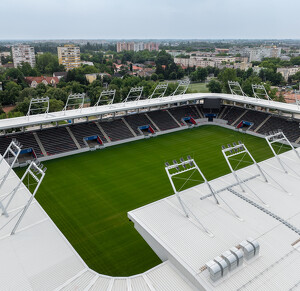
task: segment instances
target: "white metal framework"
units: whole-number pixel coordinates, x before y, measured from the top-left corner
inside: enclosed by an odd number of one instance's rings
[[[39,161],[32,161],[26,170],[19,182],[16,186],[12,191],[1,196],[1,204],[2,214],[10,218],[5,224],[1,226],[0,230],[4,228],[11,223],[14,219],[18,218],[11,231],[11,235],[15,234],[15,233],[23,218],[30,205],[34,198],[34,197],[38,190],[41,183],[44,178],[47,168],[42,165]],[[25,186],[31,194],[25,204],[16,210],[17,209],[11,209],[12,213],[13,211],[12,217],[9,217],[9,207],[12,201],[16,196],[17,193],[23,190],[21,189]]]
[[[239,83],[240,82],[234,81],[228,81],[228,85],[232,95],[242,95],[240,96],[248,97],[243,91]]]
[[[272,100],[269,96],[264,86],[260,84],[252,84],[252,90],[255,98],[260,99],[266,99],[270,101],[272,101]]]
[[[141,96],[142,96],[143,88],[144,87],[132,87],[129,92],[125,99],[121,102],[137,101],[140,100]]]
[[[211,194],[214,198],[216,203],[219,204],[219,203],[213,190],[206,178],[194,160],[189,155],[185,161],[182,157],[179,163],[175,160],[173,160],[173,164],[171,166],[167,161],[165,164],[165,169],[172,187],[175,194],[183,210],[186,217],[192,216],[201,226],[206,233],[212,236],[212,234],[199,220],[193,213],[191,210],[182,200],[179,193],[181,190],[191,178],[195,172],[199,173],[203,180],[199,180],[199,182],[204,182],[207,186]],[[179,190],[174,183],[173,179],[177,176],[187,172],[192,172],[190,176],[186,179],[184,178],[178,178],[186,180]]]
[[[189,86],[190,82],[190,80],[183,80],[179,81],[177,88],[175,90],[170,96],[179,95],[185,94]]]
[[[9,165],[9,167],[6,172],[1,178],[0,176],[0,192],[3,185],[7,179],[10,173],[16,162],[21,151],[22,146],[17,140],[13,139],[3,155],[0,160],[0,166],[2,162],[6,160]],[[4,215],[5,214],[7,217],[7,213],[4,210],[3,204],[2,204],[0,200],[0,207]]]
[[[108,105],[113,104],[116,92],[115,88],[114,90],[103,90],[100,95],[98,100],[94,106],[96,107],[99,106],[104,105]]]
[[[42,97],[40,98],[32,98],[30,101],[29,108],[27,114],[28,117],[33,114],[43,114],[47,115],[49,111],[49,97]]]
[[[257,168],[259,172],[259,175],[263,178],[265,182],[269,182],[268,181],[260,166],[257,163],[245,145],[240,141],[239,140],[237,145],[234,141],[232,147],[229,143],[226,148],[223,144],[222,148],[222,152],[225,159],[231,171],[242,191],[245,192],[245,188],[241,185],[244,184],[247,188],[247,184],[242,181],[238,176],[236,172],[236,171],[243,161],[244,162],[245,162],[244,158],[248,155],[252,161],[253,163]],[[233,160],[237,161],[237,165],[233,168],[232,162]],[[255,196],[257,196],[252,190],[248,188]],[[238,160],[238,156],[242,156],[241,155],[243,156]],[[260,200],[265,204],[260,198],[258,199]],[[247,161],[247,163],[252,163],[248,161]]]
[[[158,84],[155,88],[151,95],[147,98],[150,99],[155,98],[159,98],[164,97],[164,93],[165,94],[168,87],[168,83],[164,83],[162,84]]]
[[[65,106],[63,109],[63,111],[67,111],[69,109],[82,109],[84,104],[85,98],[85,93],[80,93],[76,94],[70,94],[67,99]]]
[[[268,134],[266,134],[265,138],[269,146],[280,165],[285,173],[288,173],[287,168],[286,170],[287,165],[284,166],[285,163],[282,160],[278,155],[283,147],[285,145],[289,146],[295,153],[298,159],[299,158],[300,160],[300,156],[299,154],[287,138],[283,132],[280,129],[276,132],[271,132]],[[275,150],[273,144],[277,144],[275,143],[279,144],[279,148],[277,152]]]
[[[49,114],[39,114],[28,116],[30,117],[25,116],[3,119],[0,120],[0,132],[8,129],[39,125],[54,122],[64,121],[67,119],[72,119],[83,118],[97,115],[112,114],[119,112],[123,112],[127,110],[134,110],[136,111],[140,109],[163,106],[167,106],[171,104],[189,102],[198,102],[206,98],[211,99],[222,99],[231,102],[236,102],[253,106],[258,106],[262,108],[267,108],[271,110],[275,110],[292,114],[300,114],[300,110],[296,104],[277,102],[279,101],[270,101],[263,99],[259,99],[252,97],[248,97],[229,94],[217,93],[190,93],[181,95],[169,96],[161,98],[141,99],[135,102],[116,103],[112,106],[105,106],[85,107],[81,109],[52,112]]]

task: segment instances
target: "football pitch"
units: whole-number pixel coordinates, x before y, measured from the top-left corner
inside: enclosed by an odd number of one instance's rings
[[[166,160],[170,163],[188,155],[192,156],[208,180],[213,179],[230,172],[221,151],[221,146],[240,140],[244,143],[257,161],[272,157],[272,153],[264,139],[259,138],[220,127],[211,125],[200,127],[111,147],[105,149],[53,160],[44,163],[48,169],[44,180],[36,196],[38,201],[90,268],[102,274],[114,276],[128,276],[143,272],[160,263],[160,260],[135,229],[133,223],[128,220],[127,212],[152,202],[173,194],[172,189],[164,168]]]

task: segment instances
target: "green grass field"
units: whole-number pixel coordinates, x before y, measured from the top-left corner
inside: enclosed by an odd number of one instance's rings
[[[193,93],[209,93],[209,89],[207,88],[206,83],[194,83],[189,85],[189,90]]]
[[[257,161],[271,157],[272,153],[264,139],[259,138],[215,126],[203,126],[201,127],[112,147],[100,150],[49,161],[44,163],[48,169],[44,180],[36,197],[40,203],[66,237],[89,266],[96,271],[103,274],[117,276],[124,276],[133,275],[144,271],[160,263],[159,259],[134,228],[133,223],[128,221],[127,212],[172,194],[172,190],[164,169],[164,162],[190,155],[194,158],[202,171],[209,180],[228,173],[229,169],[221,152],[221,145],[242,140]]]

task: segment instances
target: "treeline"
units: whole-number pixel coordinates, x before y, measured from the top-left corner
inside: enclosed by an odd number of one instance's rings
[[[145,78],[130,76],[125,76],[123,79],[119,78],[104,77],[104,79],[97,79],[91,84],[83,84],[77,81],[73,81],[65,82],[64,80],[60,81],[56,88],[42,83],[38,84],[36,88],[31,88],[27,87],[23,88],[17,83],[13,81],[8,82],[4,91],[0,91],[0,103],[4,105],[16,105],[15,109],[7,115],[3,113],[0,105],[0,118],[14,117],[26,114],[29,107],[30,99],[33,98],[47,96],[50,98],[50,112],[58,111],[62,110],[66,103],[69,94],[82,93],[87,93],[87,101],[92,106],[96,103],[102,91],[107,90],[103,87],[103,83],[109,84],[107,88],[111,90],[116,90],[115,102],[120,102],[125,99],[131,87],[144,86],[143,95],[144,97],[148,97],[159,83],[152,80],[146,80]],[[176,83],[170,83],[167,90],[166,95],[171,94],[175,89],[177,85]]]

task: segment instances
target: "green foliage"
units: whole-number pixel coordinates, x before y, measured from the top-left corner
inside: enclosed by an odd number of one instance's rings
[[[209,91],[212,93],[221,93],[222,91],[222,86],[220,82],[216,80],[212,79],[208,84]]]
[[[283,74],[277,73],[271,69],[261,69],[259,73],[259,77],[263,80],[261,81],[267,82],[265,81],[270,81],[273,86],[277,86],[281,84],[284,84],[284,79],[282,75]]]
[[[64,108],[64,102],[60,100],[52,99],[50,99],[49,102],[49,112],[53,112],[60,111]]]
[[[155,73],[154,72],[151,76],[151,80],[156,81],[158,80],[158,75]]]
[[[243,91],[249,96],[253,96],[252,84],[259,84],[261,83],[261,79],[257,76],[254,75],[247,78],[247,79],[243,81],[241,86]]]
[[[55,99],[63,102],[63,104],[66,103],[68,95],[67,91],[60,88],[49,88],[44,95],[48,96],[51,99]]]
[[[230,89],[228,85],[228,81],[237,81],[237,77],[236,70],[229,68],[223,68],[218,75],[218,80],[221,81],[222,85],[222,90],[227,93],[230,93]]]
[[[32,77],[36,77],[41,75],[39,71],[38,72],[37,68],[32,68],[29,63],[23,63],[18,69],[22,72],[25,77],[32,76]]]
[[[41,55],[39,55],[37,56],[36,65],[37,69],[43,74],[49,74],[51,75],[55,72],[65,71],[65,69],[63,65],[59,65],[58,59],[57,55],[55,55],[51,53],[45,53]]]

